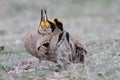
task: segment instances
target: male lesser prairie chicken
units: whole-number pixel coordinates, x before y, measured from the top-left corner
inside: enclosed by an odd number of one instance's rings
[[[27,51],[33,56],[37,58],[41,61],[42,60],[47,60],[47,57],[49,56],[46,55],[47,51],[47,46],[48,48],[49,42],[50,41],[52,34],[53,29],[54,31],[54,24],[52,22],[48,21],[46,10],[44,10],[44,14],[43,15],[43,10],[41,10],[41,20],[38,30],[34,31],[32,31],[26,34],[23,40],[24,41],[24,45]]]
[[[63,25],[59,18],[57,19],[53,19],[51,23],[51,21],[48,21],[46,10],[44,10],[45,15],[43,15],[43,10],[41,10],[41,17],[40,28],[39,26],[38,31],[34,31],[27,34],[24,38],[24,45],[27,50],[30,54],[34,56],[40,60],[47,60],[55,62],[62,67],[72,62],[73,63],[77,63],[81,62],[84,63],[84,59],[85,55],[87,52],[83,45],[84,44],[82,44],[77,40],[71,36],[68,32],[64,31],[63,30]]]
[[[56,57],[51,59],[54,59],[55,63],[56,61],[60,67],[63,67],[68,64],[72,62],[73,63],[84,63],[85,55],[87,52],[85,48],[82,43],[71,36],[68,32],[64,31],[63,30],[63,26],[62,22],[59,21],[59,19],[54,19],[53,22],[55,23],[56,27],[57,28],[53,31],[53,35],[50,41],[48,49],[48,53],[50,54],[54,54],[55,56]]]

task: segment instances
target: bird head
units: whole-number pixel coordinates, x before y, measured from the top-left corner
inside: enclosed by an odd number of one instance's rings
[[[48,20],[47,13],[47,11],[42,9],[41,12],[41,19],[38,30],[38,33],[40,33],[44,31],[44,32],[48,30],[49,30],[53,31],[54,27],[54,24]]]
[[[61,18],[54,18],[56,19],[52,18],[52,22],[56,25],[57,28],[58,26],[58,30],[59,28],[62,32],[63,30],[63,25],[60,19]]]

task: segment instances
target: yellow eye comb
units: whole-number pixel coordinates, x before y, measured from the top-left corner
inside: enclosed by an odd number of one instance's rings
[[[47,29],[50,25],[48,21],[47,21],[45,25],[46,25],[46,27]]]
[[[58,22],[61,22],[60,18],[57,18]]]
[[[41,21],[40,24],[41,28],[44,28],[44,24],[45,25],[43,21]]]
[[[55,19],[53,18],[52,17],[52,22],[55,23]],[[61,22],[60,18],[57,18],[57,21],[60,22]]]
[[[54,18],[52,18],[52,22],[55,23]]]

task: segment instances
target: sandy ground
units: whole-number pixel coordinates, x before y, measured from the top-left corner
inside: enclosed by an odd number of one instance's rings
[[[23,38],[26,33],[32,30],[36,30],[38,28],[40,19],[40,11],[42,8],[47,9],[50,21],[52,17],[56,18],[60,18],[64,25],[64,29],[85,44],[88,50],[87,59],[87,64],[90,74],[91,77],[95,80],[119,80],[120,78],[120,24],[120,1],[118,0],[34,0],[36,1],[30,0],[0,0],[0,45],[4,45],[5,47],[3,51],[0,51],[0,80],[90,80],[85,78],[87,78],[87,74],[85,70],[81,65],[82,64],[72,64],[65,69],[60,71],[61,72],[54,72],[51,68],[52,63],[48,62],[43,62],[39,64],[39,61],[35,58],[28,54],[26,50],[24,49],[22,41]]]

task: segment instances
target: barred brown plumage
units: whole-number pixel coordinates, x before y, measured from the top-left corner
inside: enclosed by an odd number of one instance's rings
[[[57,34],[54,34],[56,35],[52,37],[54,38],[50,38],[53,40],[50,41],[50,45],[52,42],[53,46],[52,44],[49,48],[51,48],[51,52],[57,55],[57,60],[58,66],[59,64],[62,68],[63,67],[68,64],[72,62],[73,63],[84,63],[85,55],[87,52],[85,48],[82,43],[71,36],[68,32],[64,31],[63,30],[63,26],[61,22],[60,22],[56,19],[55,18],[55,22],[58,32],[57,30]],[[54,45],[53,43],[54,41]]]
[[[58,24],[57,26],[55,22],[52,22],[55,24],[55,28],[52,33],[52,36],[49,43],[48,52],[47,52],[49,56],[50,59],[48,60],[55,62],[57,62],[57,54],[55,52],[56,46],[59,36],[60,33],[62,32],[60,28],[59,30]],[[54,21],[56,20],[58,19],[54,19]]]
[[[52,21],[54,22],[49,21],[48,19],[46,10],[44,10],[44,16],[43,14],[43,10],[41,10],[41,17],[40,28],[39,26],[38,31],[33,31],[27,34],[26,35],[24,38],[24,45],[26,49],[31,55],[36,57],[37,58],[41,61],[42,60],[48,60],[56,63],[61,67],[63,68],[64,67],[68,64],[71,63],[84,63],[85,57],[84,59],[86,52],[87,54],[87,51],[81,42],[77,40],[70,35],[71,34],[63,30],[63,26],[62,22],[60,22],[59,18],[53,19]]]
[[[26,49],[31,55],[36,57],[37,58],[41,61],[42,60],[47,60],[48,56],[46,55],[47,49],[47,45],[45,44],[48,44],[52,35],[52,29],[54,29],[54,24],[52,22],[48,21],[46,10],[44,10],[45,14],[43,16],[43,10],[41,10],[41,20],[40,25],[38,29],[38,31],[32,31],[26,34],[23,40],[24,41],[24,45]],[[47,28],[46,25],[43,25],[47,22],[48,22],[47,24]]]

